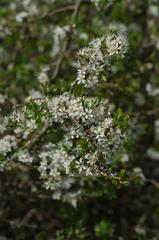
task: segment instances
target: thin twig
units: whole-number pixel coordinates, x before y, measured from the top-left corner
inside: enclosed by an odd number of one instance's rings
[[[149,179],[148,182],[152,184],[155,188],[159,189],[159,182],[154,179]]]
[[[65,54],[66,51],[72,36],[73,30],[74,25],[79,12],[80,4],[81,4],[81,0],[78,0],[76,5],[74,7],[74,11],[72,15],[72,18],[70,27],[68,32],[67,33],[63,46],[61,53],[61,55],[58,60],[56,66],[55,71],[54,69],[53,75],[51,81],[52,83],[57,76],[60,70],[62,62],[64,58]]]
[[[48,12],[47,12],[40,16],[35,18],[31,19],[28,20],[29,23],[35,22],[43,19],[47,17],[50,17],[51,15],[51,17],[55,15],[69,10],[73,10],[74,9],[74,5],[70,5],[70,6],[61,7],[61,8]]]

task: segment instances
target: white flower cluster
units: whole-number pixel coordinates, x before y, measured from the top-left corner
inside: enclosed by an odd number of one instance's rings
[[[40,99],[43,97],[41,92],[33,89],[29,92],[29,96],[27,97],[26,97],[25,101],[28,102],[31,100],[35,100]]]
[[[48,189],[55,189],[58,183],[59,182],[63,181],[63,177],[92,176],[96,176],[100,175],[100,169],[97,168],[101,158],[106,168],[108,163],[110,163],[114,155],[121,150],[124,138],[124,135],[121,131],[115,124],[113,120],[110,105],[108,104],[108,100],[102,100],[100,101],[94,97],[75,97],[67,92],[61,95],[49,98],[38,95],[38,99],[31,96],[26,102],[26,105],[20,109],[16,109],[8,118],[6,125],[12,123],[14,135],[7,135],[0,140],[0,152],[5,157],[10,151],[14,150],[11,158],[24,163],[29,163],[36,162],[37,158],[37,153],[31,155],[29,149],[26,147],[32,147],[32,142],[35,136],[38,136],[39,131],[43,131],[49,127],[53,127],[56,122],[63,130],[63,140],[56,144],[55,145],[51,144],[42,145],[39,150],[39,156],[40,160],[38,169],[39,169],[41,176],[44,180],[45,186]],[[38,127],[38,123],[34,117],[34,110],[32,113],[32,105],[38,112],[38,107],[40,111],[40,122],[42,126]],[[44,104],[45,108],[41,108]],[[83,143],[85,147],[83,148]]]
[[[32,163],[33,162],[33,158],[29,152],[30,151],[27,151],[26,149],[24,150],[17,151],[19,152],[16,154],[16,157],[19,159],[17,160],[23,163]]]
[[[17,111],[14,111],[8,119],[10,122],[10,120],[16,123],[16,127],[14,129],[14,133],[16,137],[20,136],[24,139],[28,139],[27,138],[33,131],[37,129],[37,125],[35,119],[32,119],[32,115],[31,115],[26,118],[25,113],[26,115],[27,109],[25,106],[24,108]]]
[[[60,199],[64,202],[68,202],[70,204],[74,207],[78,206],[77,205],[78,200],[81,198],[81,190],[77,189],[75,192],[75,189],[72,191],[69,190],[74,186],[77,185],[77,180],[79,186],[83,186],[84,183],[82,179],[78,180],[73,177],[63,177],[63,179],[55,184],[55,181],[54,184],[54,189],[56,189],[53,193],[52,197],[56,200],[60,200]]]
[[[83,84],[87,87],[91,87],[96,84],[101,80],[101,76],[102,72],[106,69],[104,68],[109,65],[109,61],[111,57],[116,56],[118,56],[123,57],[125,54],[127,50],[128,44],[127,39],[125,35],[118,34],[112,33],[114,34],[109,34],[107,37],[97,38],[92,41],[87,48],[84,48],[79,51],[79,59],[77,67],[77,76],[76,83],[79,84]]]
[[[116,55],[121,55],[119,56],[123,57],[127,51],[128,45],[127,39],[126,36],[119,34],[118,35],[113,33],[114,34],[110,35],[107,36],[105,42],[106,40],[107,52],[110,57]]]
[[[9,152],[10,152],[17,147],[16,137],[13,135],[14,136],[10,135],[7,135],[3,137],[0,141],[0,153],[4,155],[4,156]]]
[[[104,67],[106,63],[106,60],[101,50],[102,41],[103,40],[99,38],[94,40],[90,43],[89,47],[81,49],[79,52],[79,59],[77,67],[77,78],[76,80],[77,84],[83,84],[88,87],[90,87],[99,82],[99,76],[100,72],[102,72]]]
[[[18,0],[13,3],[11,3],[11,9],[17,9],[22,8],[22,11],[17,13],[15,17],[16,21],[19,23],[23,22],[24,19],[28,17],[32,17],[38,14],[38,9],[37,5],[34,1],[28,0]]]
[[[55,122],[61,122],[63,123],[65,119],[69,119],[73,121],[82,121],[82,123],[87,121],[92,118],[92,106],[90,106],[94,103],[90,101],[88,101],[88,105],[86,108],[82,102],[83,99],[84,101],[84,98],[78,97],[74,98],[76,97],[70,96],[67,92],[62,95],[57,97],[55,97],[48,101],[48,107],[49,111],[52,115]]]
[[[8,152],[14,150],[12,154],[12,160],[15,159],[23,163],[36,163],[39,158],[39,163],[37,167],[47,189],[55,190],[61,185],[65,178],[72,178],[92,176],[93,178],[105,173],[101,171],[106,170],[107,166],[111,163],[115,155],[122,150],[123,143],[125,135],[116,124],[113,117],[113,108],[107,99],[100,100],[95,97],[75,96],[69,92],[65,92],[61,95],[52,97],[44,96],[39,92],[33,90],[27,98],[23,107],[17,107],[7,119],[7,125],[13,135],[7,135],[0,140],[0,153],[6,156]],[[80,59],[78,65],[78,72],[77,79],[74,84],[82,83],[86,86],[91,86],[100,81],[100,75],[106,64],[109,64],[110,57],[117,55],[123,56],[126,51],[126,42],[122,41],[122,36],[114,34],[105,38],[97,38],[90,43],[88,48],[82,49],[79,53]],[[53,129],[58,136],[59,131],[61,134],[53,144],[47,138],[47,133]],[[48,82],[48,77],[46,73],[47,69],[39,73],[38,79],[40,83],[44,84]],[[44,135],[45,136],[43,140],[38,140]],[[33,149],[37,143],[36,151]],[[99,165],[102,163],[102,170]],[[75,199],[74,195],[71,199]]]
[[[114,155],[122,149],[124,139],[124,135],[121,131],[115,124],[113,120],[108,106],[107,101],[99,101],[93,98],[81,98],[70,96],[67,92],[62,95],[54,98],[48,101],[48,108],[52,118],[52,122],[60,123],[65,132],[65,136],[63,136],[63,140],[57,145],[53,146],[49,144],[39,155],[41,160],[39,170],[47,188],[54,189],[58,181],[62,181],[63,176],[75,176],[82,175],[86,176],[99,175],[100,171],[98,168],[99,158],[103,159],[105,167],[110,163]],[[82,153],[83,150],[81,144],[81,140],[84,144],[89,145],[87,152]]]
[[[24,22],[23,21],[28,15],[28,13],[24,11],[21,12],[16,15],[16,21],[22,23],[20,22]]]
[[[45,181],[45,185],[46,189],[51,189],[52,191],[55,187],[56,189],[56,182],[60,181],[62,177],[63,174],[67,175],[71,172],[70,170],[70,166],[73,160],[74,160],[74,156],[69,155],[64,149],[57,149],[52,147],[52,149],[42,152],[41,153],[39,156],[41,160],[40,164],[39,169],[41,176]]]
[[[115,128],[114,125],[113,119],[112,118],[108,116],[107,118],[100,122],[99,123],[96,127],[92,127],[90,130],[94,136],[95,141],[96,145],[101,151],[105,158],[108,162],[111,160],[111,156],[115,154],[121,147],[122,142],[122,138],[124,137],[119,128]]]

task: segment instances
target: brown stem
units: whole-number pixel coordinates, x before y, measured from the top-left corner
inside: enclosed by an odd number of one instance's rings
[[[51,17],[55,15],[69,10],[73,10],[74,9],[74,5],[72,5],[68,6],[62,7],[53,11],[47,12],[40,16],[33,19],[28,20],[29,23],[35,22],[43,19],[47,17],[50,17],[51,15]]]
[[[65,53],[67,49],[72,36],[73,30],[74,25],[78,15],[81,2],[81,0],[78,0],[76,6],[75,4],[73,15],[72,13],[72,18],[71,22],[72,22],[70,26],[69,31],[68,31],[64,42],[63,45],[62,49],[61,54],[58,60],[54,71],[53,74],[51,81],[51,84],[57,76],[60,70],[62,63],[63,60],[65,56]]]

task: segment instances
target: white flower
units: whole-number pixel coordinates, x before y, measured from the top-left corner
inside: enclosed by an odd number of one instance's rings
[[[66,175],[68,175],[70,171],[70,165],[73,160],[74,160],[74,156],[68,155],[68,154],[65,150],[61,148],[62,149],[53,149],[49,151],[47,151],[41,152],[39,156],[41,160],[40,164],[39,169],[41,176],[45,181],[45,187],[52,189],[54,189],[56,185],[56,181],[60,181],[60,180],[62,177],[61,173],[64,171]]]
[[[159,151],[156,150],[152,148],[149,148],[147,151],[147,155],[150,159],[155,160],[159,160]]]
[[[153,87],[149,82],[146,86],[146,88],[145,88],[149,96],[153,96],[154,97],[159,95],[159,87],[155,87],[157,88]]]
[[[30,133],[36,129],[37,127],[36,121],[34,119],[30,119],[28,120],[27,120],[25,129],[23,129],[23,138],[26,139]]]
[[[106,65],[109,65],[110,57],[117,55],[121,57],[123,57],[125,54],[127,50],[128,44],[127,39],[125,35],[117,34],[109,34],[106,38],[102,37],[103,38],[97,38],[90,42],[89,46],[80,50],[78,54],[79,55],[79,59],[77,65],[77,75],[76,82],[73,84],[84,84],[85,87],[91,87],[100,82],[100,73],[102,73],[103,72]],[[102,50],[106,47],[106,51]]]
[[[150,5],[148,9],[149,13],[153,16],[158,17],[159,15],[159,13],[158,6],[154,5]]]
[[[33,158],[27,150],[23,150],[25,151],[19,151],[17,154],[18,160],[23,163],[32,163],[33,159]]]
[[[133,171],[135,175],[143,180],[145,180],[145,177],[141,168],[137,167],[133,169]]]
[[[48,76],[47,76],[46,72],[42,71],[43,72],[40,72],[38,76],[38,80],[40,83],[45,85],[46,84],[49,82]]]
[[[127,155],[126,153],[122,155],[121,160],[122,163],[126,163],[130,160],[129,159],[128,153]]]
[[[1,139],[0,142],[0,153],[4,154],[5,155],[8,153],[6,152],[10,152],[17,147],[17,142],[15,136],[9,135],[7,135]]]
[[[105,42],[106,42],[107,50],[107,52],[110,57],[115,55],[119,55],[124,56],[127,51],[128,45],[127,39],[125,35],[117,34],[107,35]]]
[[[40,92],[36,90],[32,89],[29,93],[29,95],[30,96],[26,97],[25,101],[27,102],[31,100],[40,99],[42,98],[42,96],[41,92]]]
[[[5,100],[6,102],[7,96],[6,95],[0,93],[0,104],[4,104]]]
[[[16,21],[20,23],[28,16],[28,13],[24,11],[19,13],[16,15]]]

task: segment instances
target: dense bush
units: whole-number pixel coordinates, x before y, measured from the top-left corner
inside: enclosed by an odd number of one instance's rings
[[[69,240],[96,240],[159,239],[159,181],[158,177],[159,171],[158,163],[159,157],[159,41],[159,11],[158,0],[9,0],[0,0],[0,135],[0,235],[0,239]]]

